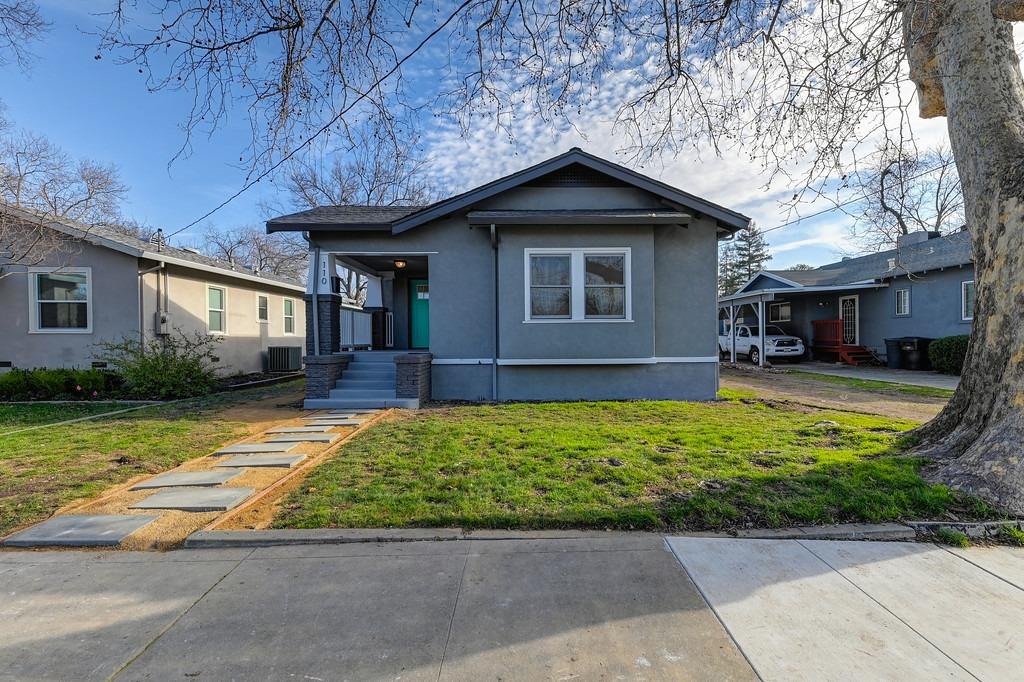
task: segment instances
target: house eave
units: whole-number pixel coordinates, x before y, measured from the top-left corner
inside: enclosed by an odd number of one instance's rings
[[[747,299],[754,300],[774,300],[775,295],[780,294],[786,295],[801,294],[826,293],[865,289],[888,288],[889,284],[874,282],[872,283],[852,284],[825,286],[792,287],[764,289],[746,292],[739,291],[733,294],[718,298],[719,304],[728,303],[736,304]]]
[[[466,215],[470,225],[583,225],[654,224],[668,224],[687,225],[692,219],[692,215],[678,211],[624,210],[548,210],[526,211],[471,211]]]

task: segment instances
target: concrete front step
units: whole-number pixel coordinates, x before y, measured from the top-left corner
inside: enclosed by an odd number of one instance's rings
[[[307,398],[304,402],[304,409],[342,409],[365,408],[389,408],[393,407],[415,409],[419,408],[419,400],[411,398],[355,398],[345,397],[343,398],[331,398],[311,399]]]
[[[343,371],[342,377],[345,379],[389,379],[393,380],[396,376],[396,371],[384,371],[360,369],[351,369],[351,365],[350,368]]]
[[[360,390],[371,389],[394,390],[396,385],[395,380],[379,379],[351,379],[344,377],[336,383],[336,389],[353,389]]]
[[[329,392],[329,398],[335,398],[370,399],[394,399],[396,396],[396,391],[394,387],[384,389],[334,389]]]

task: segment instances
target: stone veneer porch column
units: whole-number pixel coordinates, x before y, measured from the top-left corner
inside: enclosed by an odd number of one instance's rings
[[[410,353],[397,355],[393,358],[396,366],[396,398],[407,398],[418,399],[421,404],[431,399],[431,377],[432,355],[428,353]]]
[[[327,355],[309,356],[304,357],[306,380],[306,399],[327,399],[349,363],[354,357],[350,354]]]
[[[319,329],[319,345],[320,355],[330,355],[341,350],[340,346],[341,312],[342,295],[334,293],[318,293],[318,305],[317,318]],[[312,295],[308,293],[305,297],[306,313],[306,352],[308,356],[313,356],[316,352],[314,348],[314,319],[312,299]]]

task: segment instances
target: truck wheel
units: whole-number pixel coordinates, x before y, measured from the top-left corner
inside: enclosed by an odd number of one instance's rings
[[[755,365],[760,365],[760,353],[757,347],[751,346],[748,357],[751,363]]]

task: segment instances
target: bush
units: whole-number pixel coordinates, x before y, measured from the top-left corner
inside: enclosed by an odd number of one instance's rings
[[[74,399],[108,399],[115,396],[120,384],[117,377],[108,372],[95,369],[38,368],[31,370],[14,369],[0,375],[0,400],[51,400]]]
[[[929,345],[928,353],[933,369],[941,373],[961,375],[970,337],[966,335],[958,335],[941,338],[934,341]]]
[[[124,390],[127,395],[140,399],[172,399],[192,397],[209,393],[215,386],[214,350],[221,338],[198,333],[190,337],[178,331],[173,335],[143,343],[136,339],[124,338],[121,342],[100,344],[103,358],[115,368],[124,380]]]

